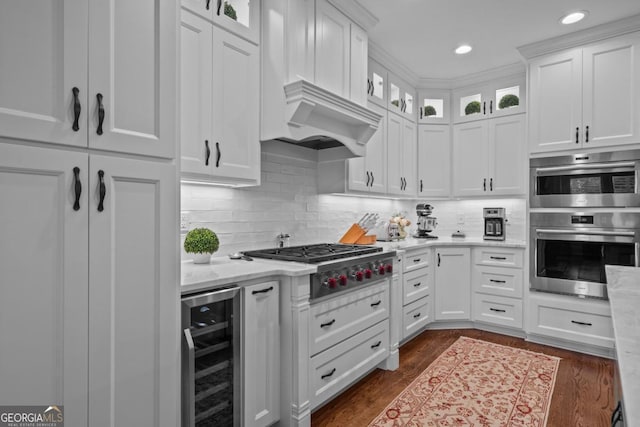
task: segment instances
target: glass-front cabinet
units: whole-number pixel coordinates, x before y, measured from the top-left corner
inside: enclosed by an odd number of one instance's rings
[[[416,93],[413,87],[400,78],[390,72],[388,74],[388,100],[387,109],[396,113],[415,122],[416,118]]]
[[[181,0],[182,7],[210,21],[232,33],[256,44],[259,44],[260,32],[260,0]]]
[[[457,89],[453,91],[453,108],[454,122],[458,123],[463,122],[487,118],[520,113],[524,111],[526,103],[525,84],[525,74],[498,80],[484,85],[472,86]]]
[[[450,91],[444,89],[440,90],[436,89],[425,89],[419,91],[418,98],[418,109],[417,114],[419,123],[427,124],[446,123],[450,123]]]
[[[368,100],[382,107],[387,108],[388,89],[387,86],[388,77],[386,68],[373,59],[369,58],[368,61],[368,71],[367,86]]]

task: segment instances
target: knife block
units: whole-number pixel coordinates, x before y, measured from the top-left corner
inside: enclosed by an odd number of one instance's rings
[[[361,227],[357,224],[354,223],[347,231],[342,237],[339,242],[343,244],[360,244],[365,245],[372,244],[376,242],[376,235],[366,235],[366,231]]]

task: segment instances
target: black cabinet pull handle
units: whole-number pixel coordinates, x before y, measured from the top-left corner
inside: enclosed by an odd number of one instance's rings
[[[611,418],[611,427],[615,427],[618,422],[623,420],[622,419],[622,414],[621,401],[618,401],[618,403],[615,409],[612,413]]]
[[[205,165],[208,166],[209,164],[209,160],[211,152],[209,145],[209,141],[207,140],[205,140],[205,150],[206,148],[205,157]]]
[[[72,127],[73,130],[77,132],[79,129],[79,119],[81,112],[81,104],[79,98],[79,90],[76,86],[72,88],[73,98],[73,103],[74,119]]]
[[[336,320],[334,319],[331,320],[331,321],[324,323],[323,323],[319,326],[322,328],[333,325],[334,324]]]
[[[381,341],[378,341],[378,342],[372,345],[371,344],[371,349],[373,349],[379,347],[381,345]]]
[[[486,115],[486,101],[484,101],[483,104],[483,114]]]
[[[423,181],[421,178],[420,183],[420,192],[423,192]]]
[[[585,142],[588,143],[589,141],[589,126],[586,126],[585,137]]]
[[[418,259],[414,259],[413,262],[415,263],[419,263],[421,260],[421,258],[416,258]]]
[[[421,108],[419,108],[420,114],[420,119],[424,118],[423,117],[423,109]]]
[[[489,308],[490,311],[498,312],[502,312],[503,313],[507,311],[503,309],[501,309]]]
[[[490,282],[495,283],[506,283],[506,281],[504,280],[489,279]]]
[[[80,180],[79,174],[80,170],[78,166],[73,168],[74,178],[74,187],[75,199],[73,207],[74,211],[78,211],[80,208],[79,200],[81,195],[82,187]]]
[[[493,191],[493,178],[490,178],[490,191]]]
[[[216,149],[217,153],[216,162],[216,168],[220,167],[219,166],[219,164],[221,157],[221,152],[218,141],[217,143],[216,141]]]
[[[592,326],[592,323],[587,322],[583,322],[579,321],[571,320],[571,324],[572,323],[580,325],[588,326]]]
[[[437,262],[437,266],[439,267],[441,263],[441,260],[440,255],[438,252],[437,258],[438,258]]]
[[[373,186],[375,178],[374,179],[374,175],[372,171],[371,174],[371,186]]]
[[[207,0],[206,3],[206,10],[209,10],[210,8],[210,0]]]
[[[101,213],[104,209],[104,205],[103,204],[105,199],[106,193],[106,187],[104,183],[104,173],[103,169],[98,171],[99,183],[99,202],[97,210]]]
[[[263,293],[267,293],[273,290],[274,288],[272,285],[271,287],[260,290],[256,290],[252,291],[252,293],[253,295]]]
[[[490,100],[490,114],[492,114],[492,108],[493,102],[494,101]]]
[[[508,258],[504,257],[490,256],[490,259],[495,260],[505,260]]]
[[[484,178],[483,181],[483,191],[486,191],[486,178]]]
[[[416,288],[421,286],[421,282],[417,282],[417,283],[413,285],[415,288],[416,286]]]
[[[321,376],[321,379],[324,379],[330,377],[336,372],[336,368],[333,368],[330,372]]]
[[[415,319],[420,317],[421,315],[421,313],[418,313],[414,315],[413,318]]]
[[[370,305],[371,307],[375,307],[381,304],[381,300],[376,301],[378,302],[372,303]]]
[[[102,128],[104,120],[105,114],[104,107],[102,102],[103,98],[103,95],[99,92],[96,96],[98,104],[98,124],[97,131],[96,131],[98,135],[102,135],[103,134],[103,130]]]
[[[579,127],[576,127],[576,132],[575,137],[576,141],[575,141],[577,145],[579,142]]]
[[[218,0],[217,5],[217,15],[220,16],[220,12],[222,3],[222,0]]]
[[[366,178],[367,176],[366,182],[366,186],[369,187],[370,183],[370,176],[369,171],[366,171]]]

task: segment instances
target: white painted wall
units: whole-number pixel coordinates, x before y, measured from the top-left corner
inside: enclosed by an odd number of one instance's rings
[[[232,252],[276,246],[276,235],[282,232],[291,234],[290,245],[337,241],[353,222],[357,221],[365,212],[375,212],[387,218],[396,212],[403,212],[415,223],[416,219],[415,206],[417,202],[431,203],[434,207],[433,216],[437,217],[439,224],[434,235],[449,235],[458,229],[463,229],[469,236],[481,237],[483,232],[482,207],[506,207],[509,219],[507,233],[508,238],[525,240],[526,204],[524,199],[440,200],[426,200],[404,201],[359,197],[317,194],[317,172],[318,164],[311,155],[306,159],[301,156],[291,157],[286,154],[288,145],[284,144],[278,149],[270,149],[271,145],[263,145],[262,158],[262,186],[236,189],[201,185],[181,184],[181,211],[188,214],[190,222],[189,228],[204,227],[212,229],[219,237],[221,244],[217,255],[225,255]],[[464,215],[465,225],[457,225],[458,214]],[[182,251],[183,260],[190,258]],[[416,230],[412,224],[410,231]]]

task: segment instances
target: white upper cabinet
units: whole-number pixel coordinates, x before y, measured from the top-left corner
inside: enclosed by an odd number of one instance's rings
[[[385,108],[387,108],[388,98],[388,72],[383,66],[373,59],[369,58],[368,61],[368,68],[367,91],[369,101]]]
[[[383,108],[376,105],[369,104],[367,107],[377,112],[383,116],[377,131],[371,138],[366,146],[366,154],[364,157],[348,159],[348,189],[352,191],[362,191],[376,193],[385,193],[387,190],[387,111]]]
[[[457,123],[521,113],[525,110],[526,103],[525,76],[521,75],[505,78],[495,80],[490,83],[477,86],[471,86],[453,90],[453,114],[454,122]]]
[[[417,103],[416,98],[417,96],[414,88],[400,78],[389,72],[388,75],[388,97],[387,108],[391,111],[396,113],[415,122],[416,118]]]
[[[418,197],[448,197],[450,193],[451,142],[451,137],[450,126],[446,125],[418,125],[418,174],[417,193]]]
[[[615,38],[605,42],[542,57],[532,60],[529,65],[531,94],[529,131],[530,149],[531,153],[620,145],[640,142],[640,55],[638,51],[640,44],[640,34],[634,34]]]
[[[350,80],[350,94],[349,98],[356,103],[363,105],[367,105],[367,93],[365,90],[367,77],[368,55],[368,36],[365,30],[352,23],[350,27],[350,34],[351,38],[350,49]]]
[[[0,6],[0,40],[11,41],[2,45],[2,60],[0,64],[0,136],[43,142],[170,158],[175,157],[175,39],[175,7],[169,2],[112,0],[108,1],[61,0],[56,2],[3,2]]]
[[[230,32],[254,43],[258,45],[260,34],[260,0],[181,0],[182,7],[212,22]]]
[[[183,179],[232,183],[240,185],[258,185],[260,177],[259,106],[259,48],[253,44],[213,25],[204,19],[187,11],[183,11],[181,26],[181,169]]]
[[[453,148],[453,196],[482,196],[505,195],[519,195],[524,194],[524,179],[525,175],[524,160],[524,114],[511,116],[454,125]]]
[[[421,89],[418,93],[418,103],[417,108],[418,122],[426,124],[439,123],[444,124],[450,122],[450,90],[426,89]]]
[[[388,161],[387,178],[387,192],[392,195],[397,195],[409,197],[415,197],[417,189],[417,174],[416,170],[417,156],[417,141],[416,124],[409,120],[395,113],[389,112],[387,123],[387,157]]]

